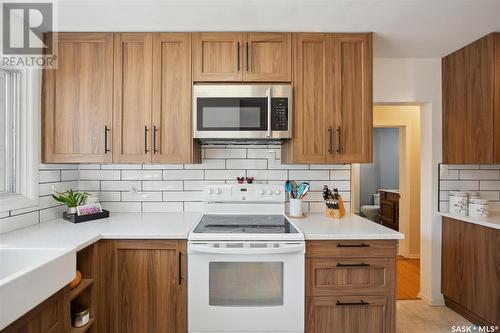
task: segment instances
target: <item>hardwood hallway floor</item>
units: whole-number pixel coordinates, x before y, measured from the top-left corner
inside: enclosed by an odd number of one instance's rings
[[[401,256],[397,256],[397,289],[396,296],[397,300],[413,300],[418,299],[418,294],[420,290],[420,259],[407,259]]]

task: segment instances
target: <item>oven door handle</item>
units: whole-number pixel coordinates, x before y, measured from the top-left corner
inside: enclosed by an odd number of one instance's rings
[[[193,253],[221,254],[236,255],[248,255],[271,254],[303,253],[305,253],[305,247],[303,243],[280,244],[279,247],[234,247],[226,248],[228,247],[214,247],[209,244],[205,243],[191,243],[188,247],[188,252]]]

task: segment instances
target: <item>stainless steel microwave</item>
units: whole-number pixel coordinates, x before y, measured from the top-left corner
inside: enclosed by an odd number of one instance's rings
[[[286,139],[292,137],[292,88],[290,84],[267,85],[263,84],[244,84],[224,85],[215,84],[211,85],[193,85],[193,118],[194,138],[203,140],[210,139],[246,140],[251,139]]]

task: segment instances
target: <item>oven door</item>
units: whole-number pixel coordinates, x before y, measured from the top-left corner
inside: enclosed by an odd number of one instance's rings
[[[291,96],[291,87],[286,85],[194,85],[193,90],[193,116],[194,138],[201,139],[263,139],[286,138],[290,133],[291,124],[289,120]]]
[[[304,242],[190,242],[188,248],[188,325],[190,333],[211,332],[304,332]]]

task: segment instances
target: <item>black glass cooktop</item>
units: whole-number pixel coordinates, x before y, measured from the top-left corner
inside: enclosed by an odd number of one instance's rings
[[[194,230],[194,233],[251,233],[274,234],[283,234],[298,233],[297,229],[282,215],[220,215],[204,215]]]

